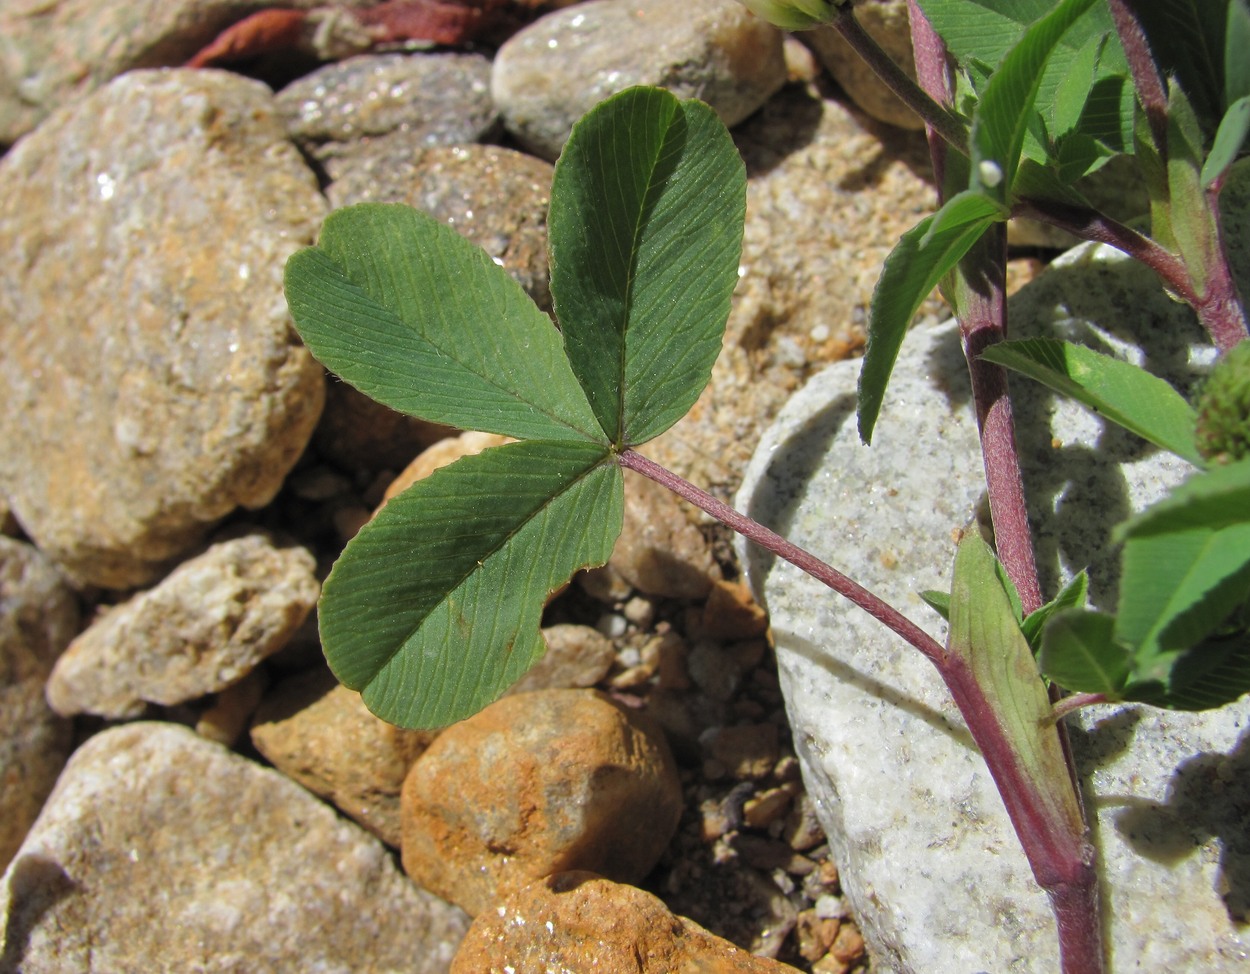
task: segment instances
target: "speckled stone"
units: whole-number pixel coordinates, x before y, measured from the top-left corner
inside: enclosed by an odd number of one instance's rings
[[[532,884],[508,896],[496,909],[485,911],[475,919],[453,962],[451,974],[490,974],[593,970],[602,974],[774,974],[797,974],[795,968],[751,953],[713,935],[689,919],[673,914],[658,897],[637,888],[613,882],[588,872],[564,872]]]
[[[782,687],[806,781],[877,969],[898,972],[969,970],[1046,973],[1058,968],[1054,921],[1046,897],[1035,884],[995,789],[949,696],[926,660],[870,618],[793,569],[755,549],[743,552],[744,565],[771,613]],[[943,640],[945,625],[918,597],[924,589],[948,589],[956,535],[979,507],[984,477],[956,327],[913,331],[904,345],[871,448],[859,444],[854,416],[857,364],[837,364],[813,380],[789,405],[761,444],[738,502],[742,508],[852,576]],[[1242,971],[1248,954],[1250,776],[1246,775],[1250,697],[1216,711],[1185,715],[1136,706],[1091,708],[1068,722],[1101,857],[1099,874],[1115,969]],[[1023,380],[1012,377],[1018,432],[1043,589],[1052,594],[1076,569],[1090,568],[1092,605],[1113,610],[1118,550],[1109,537],[1113,526],[1158,497],[1190,471],[1185,463]],[[1012,333],[1064,336],[1149,365],[1183,391],[1191,388],[1210,356],[1187,308],[1168,299],[1149,271],[1108,249],[1081,248],[1065,257],[1011,300]]]
[[[747,117],[784,84],[786,73],[780,33],[733,0],[592,0],[548,15],[517,33],[501,47],[494,62],[491,89],[509,132],[535,155],[555,160],[575,121],[606,97],[636,84],[666,87],[680,98],[696,97],[710,104],[730,127]]]
[[[481,141],[498,128],[498,113],[489,95],[490,61],[480,54],[440,53],[362,55],[325,66],[285,87],[275,99],[294,139],[324,165],[333,180],[351,172],[362,156],[410,152],[424,147]]]
[[[313,792],[326,798],[351,818],[396,849],[401,845],[400,794],[408,769],[434,738],[434,732],[406,730],[390,725],[370,713],[357,693],[339,684],[328,670],[318,669],[288,678],[273,688],[257,713],[250,732],[252,743],[275,767]]]
[[[228,25],[252,12],[273,5],[267,0],[128,0],[124,4],[109,0],[11,0],[0,6],[0,145],[16,141],[55,108],[88,95],[128,69],[181,65]],[[288,7],[311,7],[325,4],[326,0],[290,0]]]
[[[90,713],[113,718],[138,717],[150,702],[168,706],[192,700],[229,687],[251,672],[264,658],[282,649],[313,607],[320,591],[313,556],[304,547],[278,547],[264,535],[251,535],[212,545],[205,553],[182,564],[157,586],[110,610],[73,641],[55,665],[47,687],[48,702],[60,714]]]
[[[55,714],[44,700],[44,683],[48,671],[77,629],[79,612],[76,600],[60,574],[33,546],[0,536],[0,869],[8,864],[52,789],[70,751],[72,725]]]
[[[0,970],[76,974],[83,971],[200,971],[206,974],[369,971],[378,974],[445,974],[468,922],[461,912],[413,886],[396,868],[385,846],[291,781],[173,724],[139,723],[104,731],[75,752],[40,818],[0,882]]]
[[[516,279],[541,308],[550,309],[546,225],[553,171],[551,164],[519,152],[498,146],[462,145],[415,149],[387,144],[362,148],[353,166],[347,169],[326,190],[335,208],[364,201],[396,202],[409,204],[448,224],[485,251]]]
[[[475,715],[444,730],[411,768],[402,792],[404,869],[417,883],[476,914],[492,908],[502,896],[548,874],[567,869],[591,869],[622,882],[639,882],[655,865],[678,824],[682,798],[676,767],[658,726],[592,690],[566,689],[507,695]]]
[[[786,88],[733,134],[748,166],[748,201],[741,272],[721,354],[708,387],[688,415],[669,431],[644,446],[641,451],[726,500],[735,489],[763,430],[788,397],[824,365],[847,357],[862,344],[870,299],[884,261],[901,235],[936,208],[924,137],[874,122],[809,85]],[[936,300],[922,307],[922,314],[932,314],[942,306]]]
[[[311,434],[324,399],[322,371],[293,335],[283,298],[280,277],[286,256],[312,240],[326,209],[314,177],[284,134],[265,85],[218,71],[134,71],[49,119],[0,161],[0,258],[11,271],[0,282],[0,332],[6,351],[0,363],[0,482],[20,522],[39,546],[79,580],[121,589],[149,581],[236,506],[260,507],[272,499]]]

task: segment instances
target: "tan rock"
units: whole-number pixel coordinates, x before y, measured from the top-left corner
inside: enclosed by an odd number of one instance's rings
[[[0,442],[0,485],[22,525],[42,550],[77,579],[115,589],[147,584],[203,539],[216,522],[239,506],[258,508],[273,499],[313,431],[324,397],[324,373],[293,334],[282,293],[282,267],[292,251],[313,240],[326,208],[314,175],[286,137],[267,86],[223,71],[132,71],[51,117],[0,160],[0,263],[22,271],[0,275]]]
[[[625,509],[623,530],[609,562],[610,566],[638,590],[656,596],[697,599],[706,596],[720,575],[707,540],[688,518],[675,494],[651,480],[626,471],[625,480]]]
[[[565,872],[534,883],[506,897],[496,908],[482,912],[471,926],[452,965],[450,974],[544,974],[551,971],[592,972],[603,974],[795,974],[795,969],[779,962],[755,956],[710,933],[688,919],[672,914],[659,898],[630,886],[618,884],[588,872]]]
[[[491,907],[501,896],[546,875],[569,869],[590,869],[625,882],[639,881],[654,866],[676,828],[682,801],[676,767],[660,732],[645,719],[591,690],[550,690],[505,697],[468,719],[445,730],[413,766],[402,788],[404,870],[420,885],[476,914]]]
[[[862,110],[875,119],[906,129],[923,130],[923,121],[887,88],[848,43],[832,27],[823,27],[802,35],[841,87]],[[855,6],[855,16],[865,30],[882,48],[888,56],[915,81],[915,74],[907,6],[907,0],[860,0]]]
[[[276,686],[257,712],[250,734],[253,744],[275,767],[316,794],[322,796],[389,845],[401,846],[400,791],[410,766],[436,736],[431,732],[405,730],[386,723],[369,712],[358,693],[339,684],[327,670],[320,669],[289,678]]]
[[[714,640],[744,640],[763,635],[768,629],[768,615],[754,598],[749,587],[743,582],[718,581],[713,585],[703,611],[702,628],[703,635]]]
[[[511,694],[544,689],[592,687],[607,675],[615,658],[615,648],[610,640],[592,627],[575,624],[558,624],[541,629],[548,648],[546,654],[507,692]]]
[[[287,974],[294,971],[368,971],[377,974],[445,974],[468,922],[462,912],[417,888],[402,875],[384,845],[288,779],[176,725],[140,721],[95,734],[75,752],[23,846],[0,881],[0,970],[65,974],[89,971],[198,971],[207,974]]]
[[[47,687],[48,702],[60,714],[90,713],[117,718],[139,716],[148,702],[169,706],[215,693],[241,680],[264,658],[282,649],[310,612],[319,594],[313,556],[303,547],[277,548],[267,536],[256,534],[221,542],[179,567],[157,586],[112,609],[73,641],[54,668]]]

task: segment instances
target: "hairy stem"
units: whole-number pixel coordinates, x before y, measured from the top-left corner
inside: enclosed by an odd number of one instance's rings
[[[945,648],[899,611],[820,559],[754,520],[740,513],[666,468],[631,449],[626,449],[618,455],[620,464],[661,484],[737,532],[799,568],[863,609],[917,649],[941,668],[946,655]]]
[[[831,25],[869,66],[886,87],[919,116],[934,131],[953,147],[966,156],[969,152],[967,128],[955,115],[936,101],[887,55],[873,38],[868,34],[854,17],[852,5],[848,3],[840,7]]]
[[[1168,101],[1166,89],[1150,52],[1146,36],[1137,17],[1132,0],[1107,0],[1116,30],[1125,53],[1138,97],[1145,112],[1155,146],[1165,164],[1167,159]]]
[[[908,12],[914,59],[919,85],[926,95],[940,104],[951,104],[955,98],[945,46],[921,9],[917,0],[908,0]],[[926,133],[937,186],[944,186],[946,182],[946,159],[948,144],[933,126],[926,124]]]
[[[1036,610],[1043,604],[1024,492],[1006,369],[980,359],[982,351],[1006,338],[1005,262],[1006,258],[1006,227],[999,223],[990,229],[961,262],[959,270],[959,321],[968,365],[980,436],[996,548],[999,559],[1019,592],[1025,615]]]

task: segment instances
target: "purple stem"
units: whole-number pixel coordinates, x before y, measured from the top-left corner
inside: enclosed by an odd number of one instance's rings
[[[1006,250],[1005,225],[994,225],[961,262],[963,285],[960,290],[958,315],[969,371],[979,429],[996,548],[999,559],[1018,590],[1025,615],[1036,610],[1043,604],[1024,492],[1006,371],[1003,367],[981,360],[981,352],[1006,338],[1005,270]]]
[[[941,669],[945,664],[946,653],[945,648],[896,609],[823,561],[752,519],[740,513],[666,468],[631,449],[625,449],[617,455],[621,466],[635,471],[666,487],[739,533],[799,568],[863,609],[917,649]]]
[[[1107,0],[1119,38],[1127,59],[1138,97],[1145,111],[1155,145],[1162,161],[1166,166],[1168,141],[1168,99],[1166,89],[1151,54],[1146,36],[1129,0]]]

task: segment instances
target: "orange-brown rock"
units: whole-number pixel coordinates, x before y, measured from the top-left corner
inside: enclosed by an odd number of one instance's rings
[[[406,872],[421,886],[475,914],[492,907],[504,895],[549,874],[574,869],[588,869],[624,882],[638,882],[653,868],[676,828],[681,808],[681,790],[674,762],[658,728],[593,690],[557,689],[506,696],[476,715],[445,730],[411,768],[402,791],[403,863]]]
[[[451,974],[544,974],[549,971],[592,971],[601,974],[792,974],[795,969],[777,961],[756,957],[668,910],[662,901],[647,892],[585,872],[567,872],[538,881],[509,896],[497,908],[480,913],[464,939],[451,968]]]

